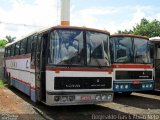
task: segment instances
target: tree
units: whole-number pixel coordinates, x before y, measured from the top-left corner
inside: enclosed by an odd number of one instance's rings
[[[6,38],[8,42],[9,43],[13,42],[16,38],[17,37],[13,37],[13,38],[9,35],[7,36],[6,37]]]
[[[134,31],[130,30],[129,31],[125,29],[124,31],[118,30],[118,34],[133,34],[133,32]]]
[[[2,39],[1,41],[0,39],[0,48],[4,48],[5,46],[8,42],[6,40]]]
[[[145,18],[141,19],[141,22],[134,27],[133,26],[132,30],[128,30],[120,31],[119,29],[118,33],[121,33],[132,34],[144,36],[151,37],[159,36],[160,34],[160,21],[156,20],[157,19],[150,21],[146,19]]]

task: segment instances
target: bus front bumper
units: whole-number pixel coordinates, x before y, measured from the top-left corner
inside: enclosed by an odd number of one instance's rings
[[[64,92],[63,94],[51,94],[47,92],[46,99],[46,104],[50,106],[58,106],[73,105],[79,105],[92,104],[96,104],[105,102],[109,102],[113,101],[113,92],[108,92],[96,93],[92,94],[94,93],[73,93],[75,94],[69,93],[69,94]]]
[[[132,82],[134,81],[129,81],[123,80],[125,81],[114,81],[113,84],[113,91],[116,92],[132,92],[141,91],[145,91],[154,90],[154,81],[153,80],[147,81],[140,81],[137,83]]]

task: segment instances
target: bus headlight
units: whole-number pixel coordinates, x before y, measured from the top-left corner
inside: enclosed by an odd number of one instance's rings
[[[149,88],[149,86],[150,85],[146,84],[146,88]]]
[[[154,85],[150,84],[150,88],[154,87],[152,86]]]
[[[119,89],[119,85],[115,85],[115,89]]]
[[[101,96],[100,95],[96,95],[96,100],[99,101],[101,100]]]
[[[107,98],[110,102],[112,99],[112,95],[110,93]]]
[[[142,88],[145,88],[145,84],[142,84]]]
[[[102,95],[102,100],[106,100],[107,99],[107,95]]]
[[[128,89],[128,85],[125,85],[125,89]]]
[[[120,85],[120,89],[123,89],[125,87],[122,85]]]

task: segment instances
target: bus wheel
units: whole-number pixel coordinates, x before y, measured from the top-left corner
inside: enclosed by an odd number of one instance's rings
[[[131,92],[123,92],[122,94],[125,96],[129,96],[133,93]]]

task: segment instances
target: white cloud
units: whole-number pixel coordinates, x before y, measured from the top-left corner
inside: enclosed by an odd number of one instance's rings
[[[155,9],[158,9],[150,6],[139,6],[141,5],[133,6],[122,6],[116,7],[112,6],[108,7],[97,7],[95,6],[86,8],[79,10],[77,10],[76,5],[71,5],[71,25],[79,26],[94,27],[92,28],[106,29],[112,33],[116,32],[118,30],[131,29],[135,24],[140,22],[141,18],[146,17],[144,18],[151,19],[158,18],[160,21],[160,13],[154,13]],[[40,26],[51,26],[56,25],[60,23],[60,10],[59,6],[60,2],[59,0],[35,0],[34,3],[30,4],[26,4],[23,0],[11,0],[12,2],[12,9],[7,11],[3,10],[5,9],[0,8],[0,21],[12,23],[23,24],[33,25]],[[19,26],[0,24],[0,38],[4,38],[7,35],[15,36],[19,38],[19,37],[24,35],[34,30],[38,28],[31,27]],[[122,16],[121,20],[117,21],[118,20],[118,16]],[[151,11],[150,16],[146,14]],[[57,3],[58,1],[58,5],[57,7]],[[114,17],[113,19],[111,18]]]
[[[4,11],[6,10],[0,8],[0,21],[8,23],[24,24],[28,25],[39,26],[51,26],[56,25],[60,22],[57,21],[59,21],[57,17],[57,0],[34,0],[36,1],[32,4],[24,4],[22,0],[12,0],[12,9],[8,11]],[[15,36],[19,38],[19,37],[24,35],[29,32],[34,30],[38,28],[34,27],[18,26],[11,25],[1,24],[0,24],[0,38],[4,38],[7,35]],[[16,31],[13,31],[14,30]]]
[[[153,8],[152,6],[144,6],[138,5],[136,6],[127,6],[111,7],[93,8],[89,8],[74,12],[73,13],[74,9],[72,9],[72,13],[71,17],[71,23],[75,25],[82,25],[82,26],[98,28],[102,29],[106,29],[112,33],[114,33],[118,31],[118,30],[122,30],[127,29],[127,30],[132,29],[132,27],[139,23],[141,19],[145,17],[146,18],[150,20],[151,18],[151,20],[156,17],[153,11],[157,8]],[[118,16],[123,17],[123,20],[118,21],[118,19],[112,19],[113,15],[116,18],[118,18]],[[152,11],[152,15],[151,13],[150,16],[146,15]],[[159,17],[160,20],[160,14],[157,14],[157,18]],[[110,18],[109,20],[106,18]]]

